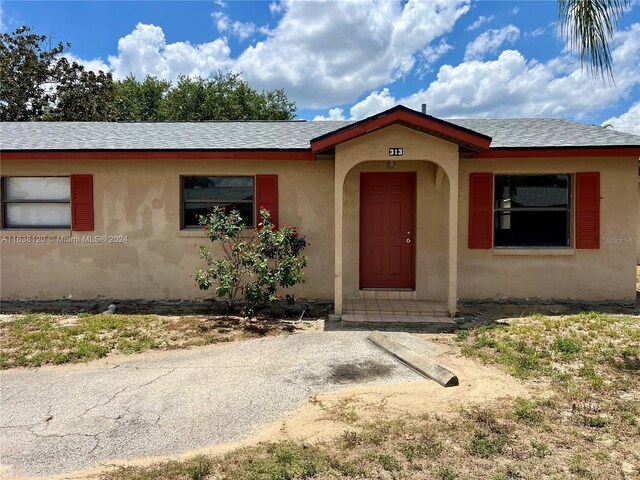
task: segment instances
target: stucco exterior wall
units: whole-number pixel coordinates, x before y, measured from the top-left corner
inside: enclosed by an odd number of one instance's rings
[[[189,275],[204,266],[193,244],[208,244],[201,231],[180,231],[180,175],[236,175],[279,174],[279,222],[298,226],[310,243],[308,249],[309,265],[305,272],[305,283],[291,290],[307,298],[333,298],[333,203],[333,161],[306,162],[302,161],[147,160],[37,161],[10,161],[2,160],[2,176],[38,176],[93,173],[95,225],[94,232],[45,231],[4,229],[0,233],[1,237],[47,235],[78,237],[101,235],[127,235],[126,243],[67,243],[21,244],[6,242],[1,245],[0,290],[2,299],[36,298],[49,299],[63,298],[88,299],[102,297],[125,299],[183,299],[210,298],[212,294],[195,289]]]
[[[637,177],[637,158],[551,158],[517,159],[460,159],[460,196],[458,249],[459,255],[459,299],[483,299],[507,297],[528,299],[549,298],[592,300],[635,300],[635,267],[633,259],[637,254],[637,247],[633,241],[638,231],[638,187],[635,181]],[[572,173],[581,172],[601,171],[601,248],[597,250],[556,249],[548,250],[522,250],[514,249],[472,250],[468,248],[468,236],[469,172],[518,173]]]
[[[639,238],[640,189],[637,158],[459,159],[456,145],[401,126],[393,126],[337,146],[335,161],[167,160],[84,160],[80,161],[2,160],[2,176],[93,174],[94,187],[95,232],[1,230],[0,236],[61,236],[67,239],[90,236],[127,236],[126,243],[70,243],[48,241],[42,244],[2,242],[0,261],[0,296],[4,299],[110,298],[131,299],[185,299],[210,298],[212,294],[195,289],[189,275],[202,266],[193,243],[206,243],[200,231],[180,231],[180,175],[236,175],[279,174],[279,222],[297,225],[310,242],[305,283],[292,290],[300,297],[330,299],[339,291],[340,298],[358,295],[359,269],[359,174],[364,171],[387,171],[388,147],[404,147],[404,157],[397,157],[396,171],[417,171],[416,298],[445,300],[453,282],[461,299],[514,298],[545,298],[599,300],[633,300],[635,296],[635,260],[640,261],[640,248],[634,239]],[[581,171],[601,171],[601,248],[597,250],[471,250],[467,248],[469,172],[520,173],[573,173]],[[452,213],[448,208],[451,202],[457,203]],[[458,242],[449,243],[451,232]],[[336,254],[343,261],[335,263]]]

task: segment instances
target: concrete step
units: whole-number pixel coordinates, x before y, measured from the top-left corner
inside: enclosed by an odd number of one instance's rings
[[[346,313],[342,315],[341,326],[363,329],[402,330],[417,330],[427,333],[454,333],[457,329],[457,325],[455,321],[447,317],[419,315],[409,315],[395,314],[391,315]]]
[[[394,308],[390,309],[376,309],[344,308],[343,310],[346,314],[359,315],[381,315],[392,316],[397,315],[413,317],[431,317],[448,318],[449,316],[446,311],[413,311]]]

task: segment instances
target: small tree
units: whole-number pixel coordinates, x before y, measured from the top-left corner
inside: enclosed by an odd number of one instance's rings
[[[239,212],[235,211],[228,212],[223,208],[215,207],[209,215],[199,216],[199,222],[202,226],[208,239],[222,248],[222,255],[218,259],[204,246],[198,246],[200,256],[206,261],[208,268],[195,272],[195,285],[202,290],[207,290],[215,285],[215,296],[226,300],[231,309],[240,295],[245,300],[240,314],[247,317],[252,317],[257,306],[274,303],[283,298],[279,290],[301,283],[304,268],[307,264],[307,257],[301,255],[307,244],[305,238],[299,234],[296,227],[283,225],[279,230],[272,224],[269,212],[264,209],[259,210],[263,221],[250,237],[244,237],[245,224]],[[295,302],[295,297],[288,294],[284,297],[289,304]]]

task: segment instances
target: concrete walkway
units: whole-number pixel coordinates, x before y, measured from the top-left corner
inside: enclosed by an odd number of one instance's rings
[[[365,340],[368,332],[338,331],[307,333],[245,341],[188,350],[116,357],[86,365],[10,370],[0,374],[0,476],[46,476],[85,469],[113,460],[180,453],[201,447],[242,439],[258,427],[276,420],[305,402],[310,395],[360,384],[396,383],[424,379]],[[429,351],[430,345],[406,333],[392,333],[394,337],[416,350]]]

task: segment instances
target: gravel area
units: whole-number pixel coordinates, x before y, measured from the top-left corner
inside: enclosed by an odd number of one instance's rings
[[[86,365],[8,370],[0,374],[1,429],[0,450],[0,471],[5,476],[45,476],[80,470],[113,460],[180,453],[201,447],[243,439],[258,427],[277,420],[306,401],[310,395],[356,385],[406,382],[423,378],[368,342],[366,331],[308,332],[180,351],[155,353],[115,358]],[[390,333],[393,337],[419,352],[432,352],[433,346],[407,333]]]

